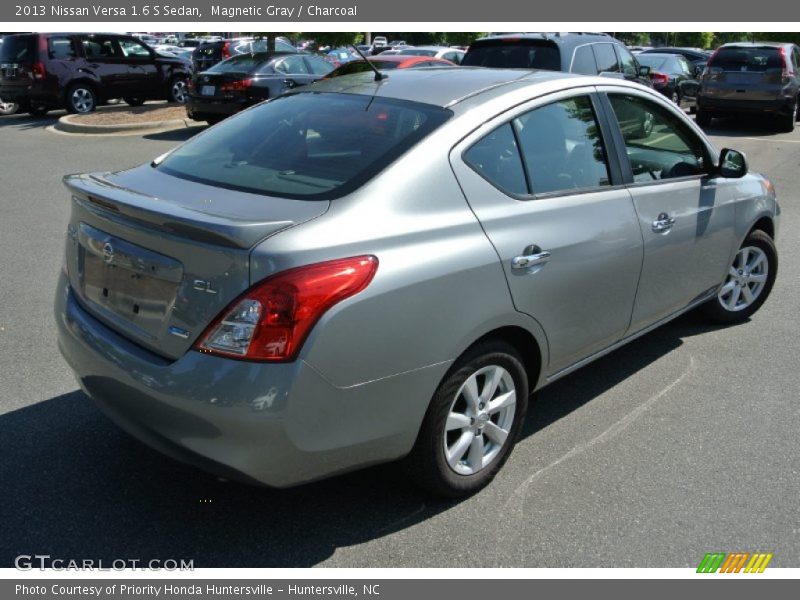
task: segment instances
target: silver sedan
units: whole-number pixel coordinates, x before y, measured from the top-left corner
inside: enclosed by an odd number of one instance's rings
[[[396,71],[377,80],[368,72],[314,84],[258,105],[202,133],[151,163],[124,171],[66,177],[73,206],[55,309],[61,350],[88,395],[119,426],[164,453],[229,477],[283,488],[372,464],[402,459],[415,480],[434,493],[455,496],[472,493],[489,482],[507,460],[524,421],[530,393],[695,307],[714,323],[734,324],[748,319],[768,297],[777,273],[776,235],[780,212],[770,180],[749,171],[744,155],[732,149],[718,151],[686,116],[658,93],[631,82],[547,72],[448,68]]]

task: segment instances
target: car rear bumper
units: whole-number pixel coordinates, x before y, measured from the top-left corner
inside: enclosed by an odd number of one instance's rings
[[[732,113],[757,112],[761,113],[766,112],[777,113],[788,112],[791,108],[793,99],[785,97],[769,100],[751,100],[721,99],[713,96],[701,95],[697,98],[698,107],[704,110],[715,112],[728,112]]]
[[[244,99],[228,100],[219,100],[205,99],[195,96],[190,96],[186,103],[187,117],[203,121],[205,116],[210,116],[222,118],[230,116],[237,113],[251,105],[252,103]]]
[[[232,360],[191,351],[173,363],[158,357],[116,334],[84,310],[62,274],[59,281],[55,304],[59,349],[86,393],[111,420],[135,437],[164,454],[225,477],[277,487],[287,487],[372,464],[398,459],[412,449],[425,410],[397,411],[410,398],[430,396],[449,365],[443,364],[347,388],[335,387],[303,360],[275,365]]]
[[[41,89],[36,84],[26,85],[5,85],[0,82],[0,97],[9,102],[13,102],[19,104],[24,104],[33,102],[50,105],[54,105],[58,104],[59,99],[49,92]]]

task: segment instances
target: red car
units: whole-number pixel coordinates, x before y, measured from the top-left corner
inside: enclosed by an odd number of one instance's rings
[[[369,62],[380,70],[399,69],[426,67],[443,67],[447,66],[452,67],[456,65],[450,61],[433,57],[410,55],[386,55],[382,54],[368,60]],[[347,63],[339,67],[328,74],[325,78],[330,78],[357,73],[364,72],[372,70],[365,60],[355,60]]]

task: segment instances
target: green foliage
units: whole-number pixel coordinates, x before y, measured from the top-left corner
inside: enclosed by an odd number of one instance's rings
[[[714,32],[677,32],[671,34],[673,41],[671,43],[677,46],[688,47],[693,47],[706,49],[713,47],[714,37]]]
[[[313,39],[321,46],[329,46],[333,48],[358,43],[364,38],[364,33],[348,32],[316,32],[298,33],[290,34],[294,37],[301,39]]]
[[[615,32],[613,35],[618,39],[630,46],[646,46],[651,45],[650,33],[644,32]]]
[[[443,34],[444,36],[444,41],[446,45],[469,46],[474,40],[487,35],[483,32],[447,32]]]

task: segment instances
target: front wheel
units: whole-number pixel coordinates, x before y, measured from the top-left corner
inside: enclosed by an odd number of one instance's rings
[[[435,393],[427,412],[413,449],[405,460],[410,476],[423,488],[437,495],[448,497],[462,497],[472,494],[488,484],[502,467],[514,447],[527,410],[528,382],[522,361],[514,348],[502,341],[489,341],[477,345],[456,362]]]
[[[763,231],[757,230],[750,233],[743,243],[730,266],[724,283],[720,288],[715,298],[703,305],[702,309],[707,318],[715,323],[732,324],[744,322],[760,308],[770,294],[777,274],[778,258],[776,247],[771,237]]]
[[[175,77],[170,81],[167,100],[170,102],[180,104],[185,104],[188,99],[187,79],[180,77]]]

